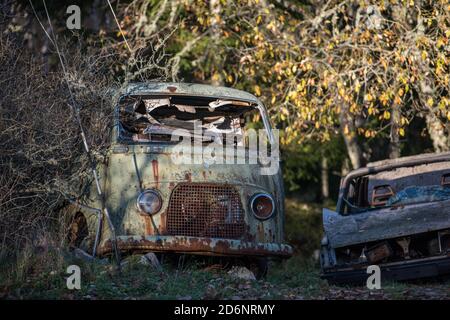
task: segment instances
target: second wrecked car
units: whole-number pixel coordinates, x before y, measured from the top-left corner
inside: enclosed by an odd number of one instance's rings
[[[368,276],[366,272],[368,265],[376,265],[380,267],[382,279],[402,280],[429,277],[450,273],[450,153],[428,154],[372,163],[365,168],[355,170],[342,179],[336,211],[324,209],[323,214],[324,237],[321,246],[321,264],[323,277],[331,282],[338,283],[364,282]]]

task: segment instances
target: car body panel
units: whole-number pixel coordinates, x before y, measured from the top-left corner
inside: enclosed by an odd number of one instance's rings
[[[342,216],[333,211],[326,209],[323,210],[323,225],[331,247],[335,248],[379,240],[392,238],[421,233],[430,231],[450,228],[450,200],[431,203],[423,203],[410,206],[394,207],[364,212],[357,214]]]

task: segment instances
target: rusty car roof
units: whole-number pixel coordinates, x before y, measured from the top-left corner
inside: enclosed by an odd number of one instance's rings
[[[403,166],[413,166],[422,164],[439,162],[450,161],[450,152],[444,152],[442,153],[427,153],[411,156],[402,157],[394,159],[387,159],[369,163],[364,167],[350,171],[344,179],[349,179],[368,174],[374,174],[381,171],[390,170]]]
[[[388,159],[377,161],[371,162],[367,164],[367,167],[378,167],[388,165],[399,165],[410,162],[411,161],[417,161],[424,160],[424,161],[433,159],[438,158],[442,158],[445,162],[445,160],[449,160],[450,162],[450,152],[446,152],[442,153],[426,153],[417,155],[402,157],[395,159]]]
[[[233,88],[201,84],[187,83],[156,82],[140,82],[130,84],[127,86],[124,93],[128,95],[146,95],[159,94],[182,95],[203,96],[219,98],[229,98],[246,101],[257,104],[261,103],[257,97],[247,92]]]

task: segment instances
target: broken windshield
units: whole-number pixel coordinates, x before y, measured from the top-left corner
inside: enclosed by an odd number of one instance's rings
[[[135,142],[170,141],[175,131],[177,136],[185,134],[195,138],[200,138],[204,141],[213,141],[221,143],[224,139],[219,138],[224,134],[232,134],[239,138],[243,136],[246,129],[254,125],[255,113],[258,114],[257,106],[245,101],[200,97],[178,96],[152,96],[150,97],[127,97],[119,106],[119,138],[124,141]],[[220,141],[216,140],[218,136]]]

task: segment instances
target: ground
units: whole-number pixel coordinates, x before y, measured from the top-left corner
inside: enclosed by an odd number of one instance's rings
[[[296,247],[296,255],[285,262],[271,262],[269,272],[265,280],[246,280],[237,278],[227,270],[221,269],[217,265],[207,266],[191,259],[186,262],[175,264],[171,261],[163,261],[161,270],[140,263],[140,256],[130,257],[127,264],[118,272],[115,264],[106,259],[89,262],[76,257],[68,251],[51,249],[29,256],[26,266],[19,263],[14,269],[0,268],[0,298],[13,299],[199,299],[361,299],[450,299],[450,280],[437,279],[410,283],[382,283],[382,290],[370,290],[365,287],[333,286],[319,278],[319,268],[314,252],[318,246],[321,236],[321,224],[320,205],[306,204],[287,200],[286,239]],[[68,290],[66,284],[67,275],[66,268],[72,264],[79,265],[81,270],[81,290]]]
[[[388,283],[383,285],[381,290],[370,290],[364,287],[341,287],[328,285],[326,281],[320,280],[318,267],[313,263],[306,263],[297,256],[284,263],[272,265],[272,269],[265,280],[249,280],[237,279],[226,271],[210,268],[206,269],[193,265],[177,268],[167,265],[163,265],[163,271],[158,271],[149,266],[139,264],[137,258],[119,273],[113,265],[101,262],[89,263],[74,259],[70,262],[80,265],[82,271],[81,290],[69,290],[66,286],[66,279],[68,275],[64,270],[54,270],[31,274],[24,282],[4,284],[0,289],[0,297],[10,299],[85,299],[89,300],[104,299],[178,299],[182,300],[201,299],[344,299],[450,299],[450,281],[438,282],[437,280],[417,283]]]

